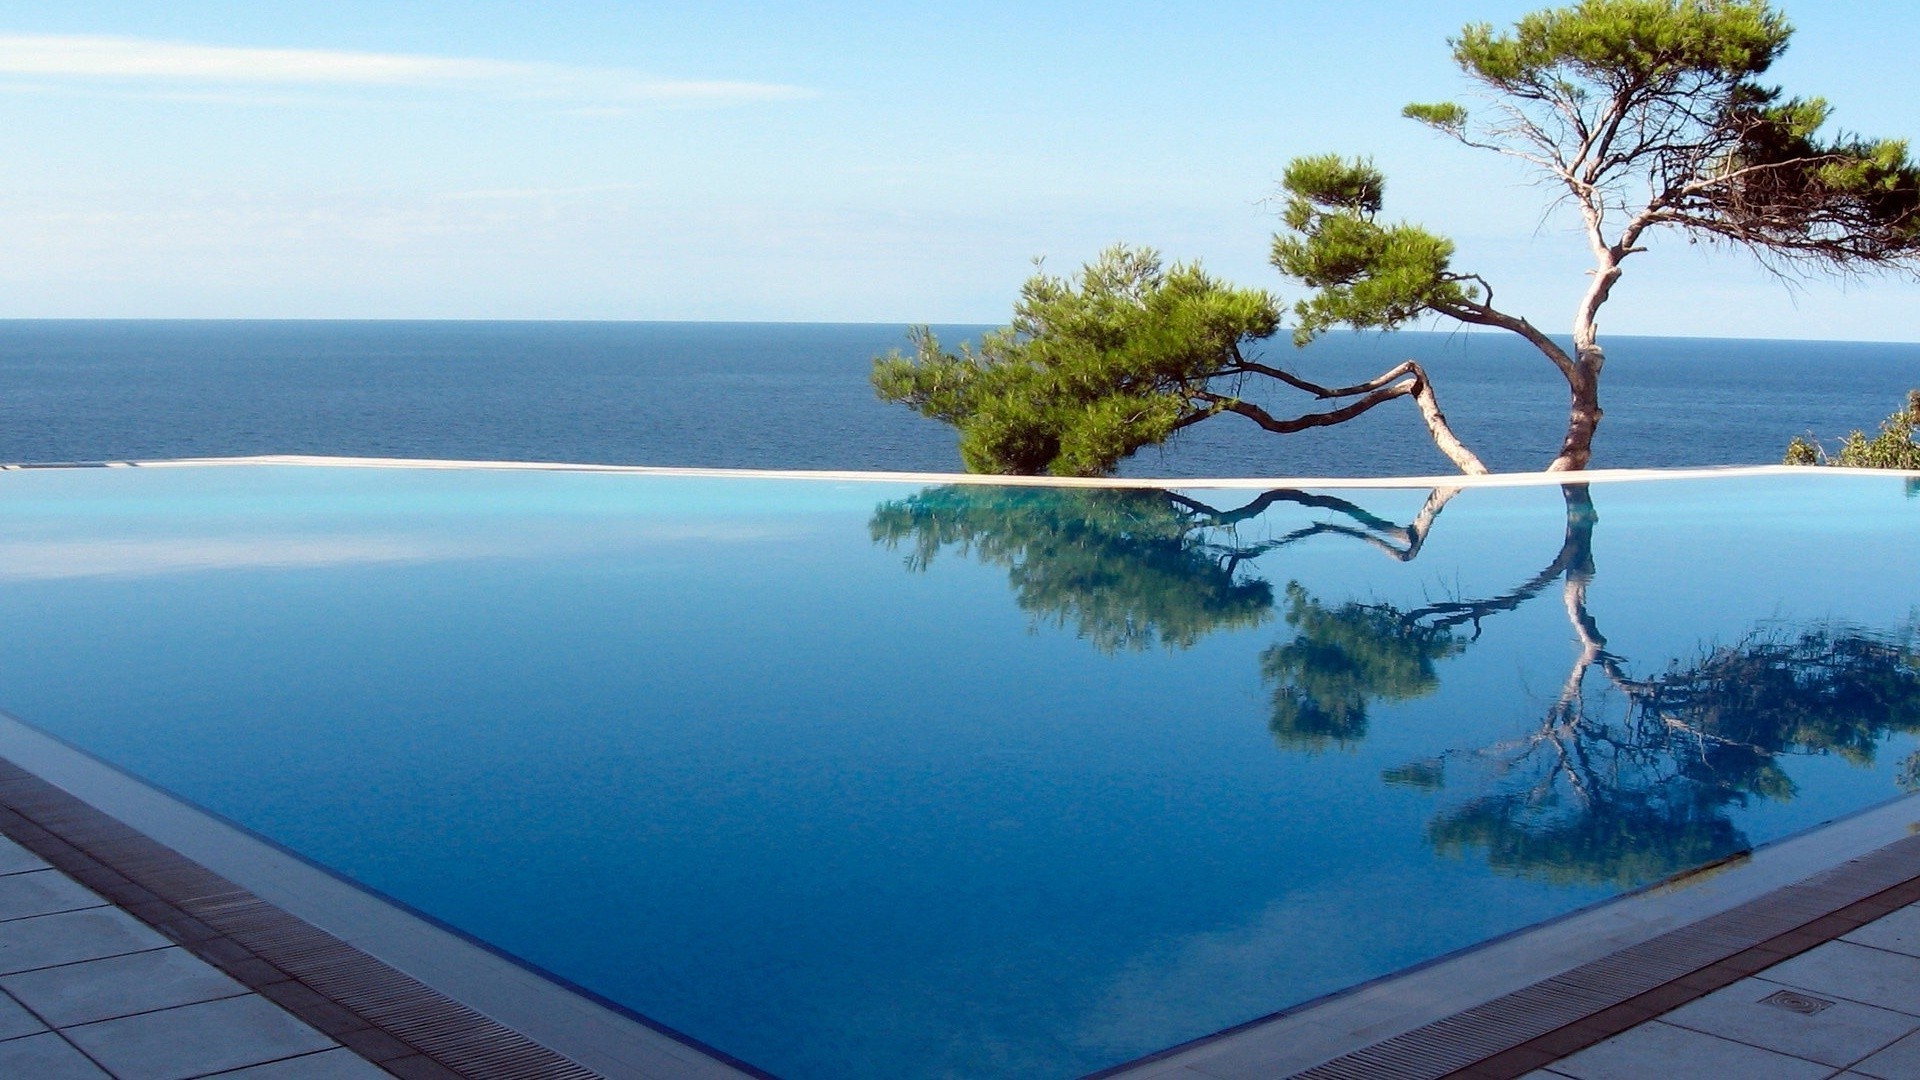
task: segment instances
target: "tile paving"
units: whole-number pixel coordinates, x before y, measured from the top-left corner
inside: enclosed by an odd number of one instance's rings
[[[367,1080],[391,1075],[180,947],[14,842],[0,837],[0,1076],[58,1080],[187,1080],[199,1077],[248,1077],[257,1080]]]
[[[1912,904],[1717,991],[1527,1074],[1531,1080],[1609,1080],[1616,1077],[1739,1077],[1743,1080],[1846,1077],[1904,1080],[1920,1077],[1920,904]]]

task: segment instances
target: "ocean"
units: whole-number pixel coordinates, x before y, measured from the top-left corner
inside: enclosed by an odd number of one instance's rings
[[[906,342],[897,325],[599,322],[33,320],[0,322],[0,463],[42,463],[274,454],[513,460],[709,467],[953,471],[961,465],[951,429],[876,399],[866,379],[873,357]],[[1854,427],[1872,428],[1920,384],[1920,344],[1610,337],[1594,467],[1647,467],[1778,462],[1790,437],[1811,433],[1831,443]],[[1268,357],[1324,384],[1359,381],[1411,356],[1427,366],[1443,407],[1463,440],[1497,471],[1539,469],[1553,457],[1565,421],[1566,387],[1542,356],[1504,334],[1333,334],[1305,350],[1269,345]],[[1210,420],[1134,457],[1121,470],[1129,476],[1370,476],[1450,472],[1407,401],[1395,401],[1353,423],[1291,436],[1273,436],[1232,415]],[[949,345],[978,335],[983,326],[935,327]],[[1293,412],[1309,403],[1250,391],[1247,396]]]

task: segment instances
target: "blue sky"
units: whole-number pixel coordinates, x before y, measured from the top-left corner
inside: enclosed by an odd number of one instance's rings
[[[1498,2],[937,5],[341,2],[0,3],[0,316],[559,318],[1000,322],[1035,255],[1066,271],[1118,239],[1152,245],[1240,282],[1297,294],[1265,265],[1274,212],[1263,202],[1290,156],[1327,151],[1371,154],[1390,176],[1388,216],[1417,220],[1458,240],[1460,264],[1492,279],[1504,304],[1559,330],[1583,284],[1584,247],[1515,168],[1437,139],[1397,115],[1402,103],[1456,96],[1464,87],[1447,60],[1445,38],[1469,20],[1509,21],[1538,4]],[[1891,281],[1781,285],[1736,256],[1671,242],[1635,259],[1602,322],[1612,332],[1920,341],[1920,285]],[[1920,138],[1920,7],[1907,0],[1782,4],[1800,31],[1774,76],[1792,92],[1828,96],[1848,130]]]

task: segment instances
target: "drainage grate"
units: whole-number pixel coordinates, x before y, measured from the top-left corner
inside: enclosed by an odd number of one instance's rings
[[[1780,990],[1761,999],[1760,1003],[1805,1015],[1814,1015],[1832,1006],[1834,1002],[1789,990]]]

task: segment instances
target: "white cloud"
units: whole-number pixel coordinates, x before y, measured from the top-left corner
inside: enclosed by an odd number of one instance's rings
[[[789,99],[810,95],[803,87],[744,81],[662,79],[627,70],[524,63],[486,59],[310,49],[248,48],[106,36],[0,35],[0,74],[36,79],[172,85],[186,84],[363,87],[397,87],[618,105],[665,104],[721,104]]]

